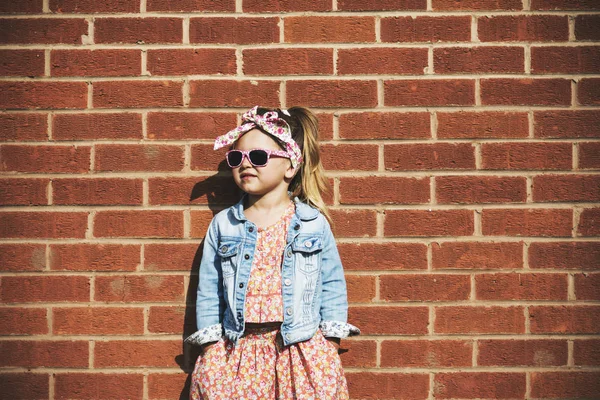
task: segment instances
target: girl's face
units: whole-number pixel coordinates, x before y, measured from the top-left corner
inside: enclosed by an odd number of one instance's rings
[[[294,170],[289,159],[275,156],[271,156],[265,166],[261,167],[256,167],[251,164],[247,157],[243,158],[241,165],[232,169],[234,180],[238,187],[250,195],[261,196],[275,190],[280,190],[286,193],[290,182],[294,175]],[[257,129],[253,129],[242,135],[234,144],[233,148],[246,151],[254,149],[282,150],[276,141],[270,136]]]

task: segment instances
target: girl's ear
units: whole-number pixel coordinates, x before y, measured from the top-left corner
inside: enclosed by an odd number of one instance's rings
[[[299,166],[296,168],[293,167],[291,163],[290,164],[285,173],[285,178],[290,180],[291,181],[299,170],[300,166]]]

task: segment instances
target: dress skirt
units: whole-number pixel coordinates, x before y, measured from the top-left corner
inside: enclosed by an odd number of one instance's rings
[[[208,348],[204,355],[198,357],[191,379],[190,399],[195,400],[202,399],[219,400],[242,399],[252,400],[285,399],[349,399],[348,390],[340,358],[334,345],[324,338],[320,330],[309,340],[284,347],[278,330],[266,330],[248,334],[239,339],[236,347],[228,339],[222,339]]]

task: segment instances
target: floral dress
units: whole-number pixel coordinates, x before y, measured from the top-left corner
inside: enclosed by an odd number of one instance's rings
[[[309,340],[284,347],[278,330],[270,328],[255,329],[241,337],[235,347],[228,339],[223,338],[211,346],[198,358],[192,376],[190,398],[194,400],[203,399],[219,400],[234,399],[349,399],[347,385],[337,348],[323,336],[320,330]],[[281,288],[281,266],[287,231],[296,207],[292,201],[278,222],[266,228],[259,228],[255,256],[252,266],[246,294],[245,319],[247,323],[270,323],[283,321],[283,304]]]

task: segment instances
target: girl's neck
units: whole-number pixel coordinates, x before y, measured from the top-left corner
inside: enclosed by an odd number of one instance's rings
[[[290,203],[290,199],[287,192],[281,193],[272,192],[259,197],[248,195],[244,209],[245,216],[259,227],[264,227],[270,225],[278,220]]]

